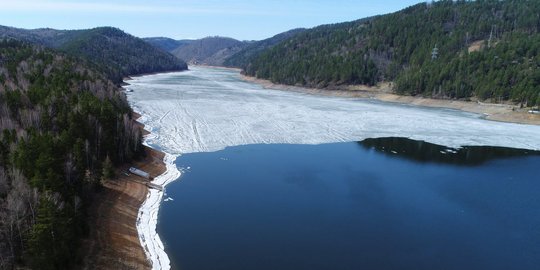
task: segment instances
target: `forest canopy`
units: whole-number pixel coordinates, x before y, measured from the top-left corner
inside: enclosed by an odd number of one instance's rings
[[[340,85],[357,84],[373,85],[385,81],[394,81],[394,91],[403,94],[448,99],[468,99],[475,98],[496,102],[509,100],[529,106],[540,104],[540,58],[539,54],[540,42],[540,1],[519,1],[515,0],[501,1],[484,0],[480,1],[441,1],[418,4],[394,13],[345,23],[320,26],[300,33],[243,62],[242,68],[247,75],[268,79],[277,83],[323,88],[332,88]]]

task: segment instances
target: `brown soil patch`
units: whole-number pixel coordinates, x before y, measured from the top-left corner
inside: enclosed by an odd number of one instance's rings
[[[95,204],[90,211],[90,237],[86,240],[84,245],[87,255],[84,261],[84,269],[149,269],[150,266],[139,240],[136,224],[139,208],[146,198],[148,189],[146,184],[149,180],[132,174],[126,175],[124,174],[131,165],[150,173],[152,178],[162,174],[166,169],[163,159],[164,154],[150,148],[146,148],[147,156],[144,160],[124,165],[117,169],[117,179],[106,181],[104,185],[104,190],[98,194],[94,200]]]

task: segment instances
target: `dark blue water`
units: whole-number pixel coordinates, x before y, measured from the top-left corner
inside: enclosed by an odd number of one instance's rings
[[[158,230],[175,269],[380,269],[540,269],[540,155],[523,150],[483,147],[466,148],[455,152],[439,146],[405,139],[388,138],[361,142],[318,145],[253,145],[234,147],[217,152],[182,155],[176,162],[179,167],[192,167],[180,179],[167,187],[167,192],[175,201],[164,202],[160,211]]]

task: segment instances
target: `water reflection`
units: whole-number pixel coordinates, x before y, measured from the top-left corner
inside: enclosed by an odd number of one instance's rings
[[[522,149],[486,146],[467,146],[456,149],[430,143],[423,141],[418,141],[400,137],[387,137],[383,138],[366,139],[357,143],[367,149],[373,149],[379,152],[394,156],[421,162],[431,162],[469,166],[479,165],[487,161],[497,159],[535,155],[540,155],[540,151],[534,151]]]

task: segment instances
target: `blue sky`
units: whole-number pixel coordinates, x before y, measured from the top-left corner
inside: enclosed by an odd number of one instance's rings
[[[195,38],[218,35],[231,37],[242,40],[260,40],[291,29],[301,27],[311,27],[323,24],[349,21],[375,15],[393,12],[422,1],[418,0],[267,0],[233,0],[229,1],[207,0],[157,0],[151,1],[133,0],[129,1],[123,0],[82,0],[78,1],[60,0],[43,1],[37,0],[0,0],[0,25],[28,28],[84,29],[100,26],[114,26],[138,37],[164,36],[178,39]]]

